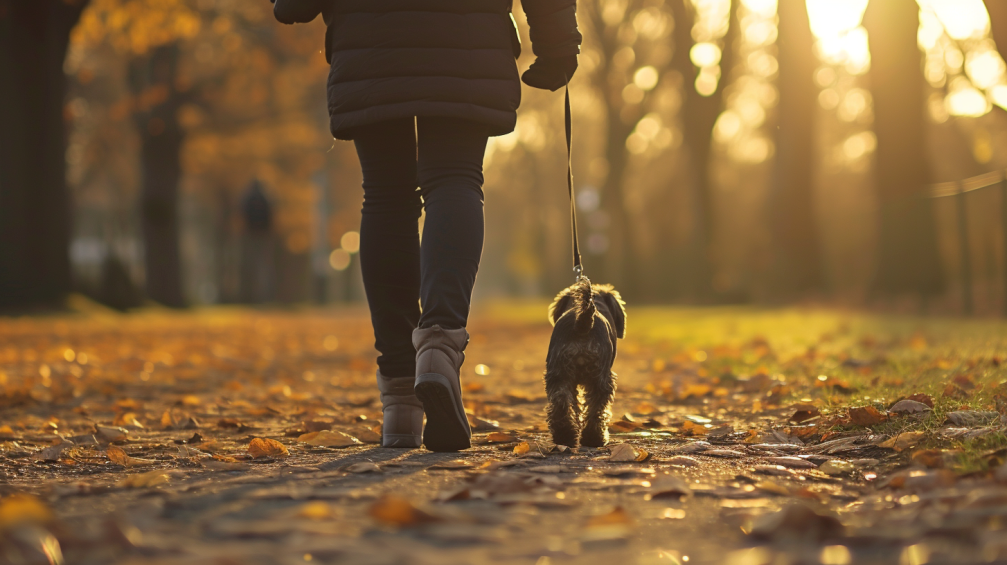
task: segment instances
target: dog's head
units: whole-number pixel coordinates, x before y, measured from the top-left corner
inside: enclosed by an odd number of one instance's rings
[[[625,334],[625,326],[626,318],[625,303],[622,299],[620,293],[611,285],[606,284],[592,286],[594,293],[596,305],[601,313],[615,329],[618,338],[624,338]]]
[[[625,303],[616,289],[611,285],[593,284],[591,289],[595,304],[599,311],[609,322],[615,330],[618,338],[623,338],[625,333],[625,322],[626,318]],[[586,289],[582,289],[580,282],[561,291],[550,305],[548,311],[548,316],[551,323],[555,325],[561,316],[569,310],[575,307]]]

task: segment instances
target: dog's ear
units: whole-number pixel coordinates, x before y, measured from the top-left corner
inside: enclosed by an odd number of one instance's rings
[[[574,297],[569,293],[569,289],[565,289],[558,294],[548,309],[548,318],[554,327],[558,320],[566,311],[570,309]]]
[[[621,298],[619,292],[610,287],[605,289],[601,297],[610,311],[614,319],[613,321],[618,338],[624,338],[625,334],[625,326],[626,320],[625,303]]]

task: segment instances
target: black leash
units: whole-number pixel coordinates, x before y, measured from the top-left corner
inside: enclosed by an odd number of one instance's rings
[[[568,191],[570,202],[570,208],[572,232],[573,270],[577,281],[583,278],[583,268],[579,242],[576,207],[572,170],[572,119],[569,89],[569,80],[568,78],[565,90],[565,128],[567,152],[567,175]]]

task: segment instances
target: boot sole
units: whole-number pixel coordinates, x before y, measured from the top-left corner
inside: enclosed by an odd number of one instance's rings
[[[408,434],[390,434],[382,436],[382,447],[387,448],[418,448],[421,444],[421,436]]]
[[[423,443],[428,450],[436,452],[451,452],[471,448],[470,433],[467,420],[463,408],[460,413],[458,404],[455,400],[447,377],[433,372],[416,377],[415,391],[417,398],[422,402],[427,421],[423,434]]]

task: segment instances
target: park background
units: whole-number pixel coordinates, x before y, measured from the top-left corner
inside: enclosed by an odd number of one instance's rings
[[[575,144],[573,163],[588,276],[617,284],[632,303],[831,303],[918,312],[998,314],[1005,308],[1004,215],[998,172],[1007,166],[1007,75],[995,38],[1007,21],[999,3],[974,0],[867,1],[857,0],[581,0],[578,17],[586,39],[572,88]],[[270,3],[232,0],[70,0],[23,3],[0,0],[0,26],[4,26],[0,94],[0,282],[7,307],[56,303],[71,290],[123,309],[152,301],[171,306],[240,302],[323,303],[363,301],[357,258],[361,179],[352,143],[333,141],[327,130],[323,22],[287,27],[272,21]],[[524,88],[517,130],[491,141],[486,154],[487,239],[477,296],[549,296],[570,282],[562,94]],[[263,234],[249,229],[245,203],[250,184],[258,179],[270,204],[271,218]],[[930,198],[933,192],[953,196],[963,185],[931,186],[987,174],[971,185],[993,185],[960,198]],[[532,60],[523,13],[516,2],[514,12],[525,49],[518,63],[523,70]]]

